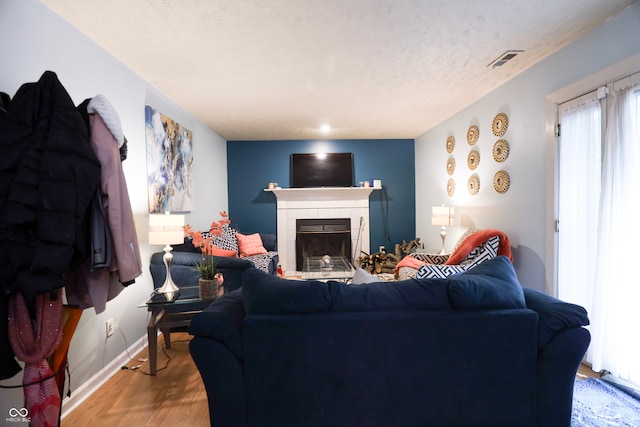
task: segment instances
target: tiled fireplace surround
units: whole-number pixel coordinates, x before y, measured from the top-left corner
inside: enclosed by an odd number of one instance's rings
[[[297,275],[296,268],[296,219],[350,218],[351,224],[352,252],[358,256],[361,250],[370,253],[369,200],[369,195],[375,188],[340,188],[308,188],[274,189],[268,191],[273,191],[277,199],[277,228],[278,252],[281,265],[287,276]]]

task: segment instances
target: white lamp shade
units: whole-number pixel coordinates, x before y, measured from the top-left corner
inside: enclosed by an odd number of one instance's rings
[[[449,226],[453,225],[454,221],[454,208],[445,206],[433,206],[432,209],[432,225],[443,226]]]
[[[184,215],[156,214],[149,214],[149,245],[166,245],[184,243],[184,227],[185,219]]]

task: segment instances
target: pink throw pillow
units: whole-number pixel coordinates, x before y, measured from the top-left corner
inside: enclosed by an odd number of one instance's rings
[[[214,245],[212,248],[212,255],[222,257],[230,257],[237,258],[238,256],[237,252],[233,250],[229,250],[220,248]]]
[[[238,241],[238,246],[240,254],[240,257],[245,257],[253,255],[261,254],[265,254],[268,252],[264,247],[259,233],[255,233],[250,235],[244,235],[237,233],[236,237]]]

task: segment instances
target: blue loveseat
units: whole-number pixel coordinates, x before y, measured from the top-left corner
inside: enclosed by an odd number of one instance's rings
[[[223,274],[225,293],[240,288],[242,274],[245,270],[256,266],[254,259],[258,258],[261,268],[271,275],[277,275],[278,259],[276,234],[259,233],[264,246],[268,253],[263,255],[244,258],[237,258],[214,256],[217,270]],[[199,275],[194,269],[194,265],[201,261],[201,252],[199,248],[194,247],[189,238],[185,238],[184,244],[173,245],[173,259],[171,267],[171,275],[173,280],[179,287],[198,286]],[[166,268],[163,260],[164,252],[157,252],[151,255],[150,269],[155,289],[163,285],[166,275]]]
[[[216,427],[239,426],[332,426],[492,426],[570,426],[574,376],[590,340],[587,314],[582,307],[565,303],[543,293],[521,287],[509,259],[501,256],[447,279],[414,279],[398,282],[352,285],[336,282],[294,281],[277,278],[251,268],[243,273],[241,288],[224,295],[193,319],[189,331],[193,336],[189,349],[202,377],[207,392],[211,424]]]

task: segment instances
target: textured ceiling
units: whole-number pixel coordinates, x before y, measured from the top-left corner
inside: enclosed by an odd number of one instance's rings
[[[627,0],[225,0],[41,0],[52,9],[227,140],[391,138],[415,138],[538,61],[556,51],[633,2]],[[495,69],[487,65],[509,49],[525,50],[506,65]],[[318,130],[321,123],[329,123],[333,129],[325,135]]]

